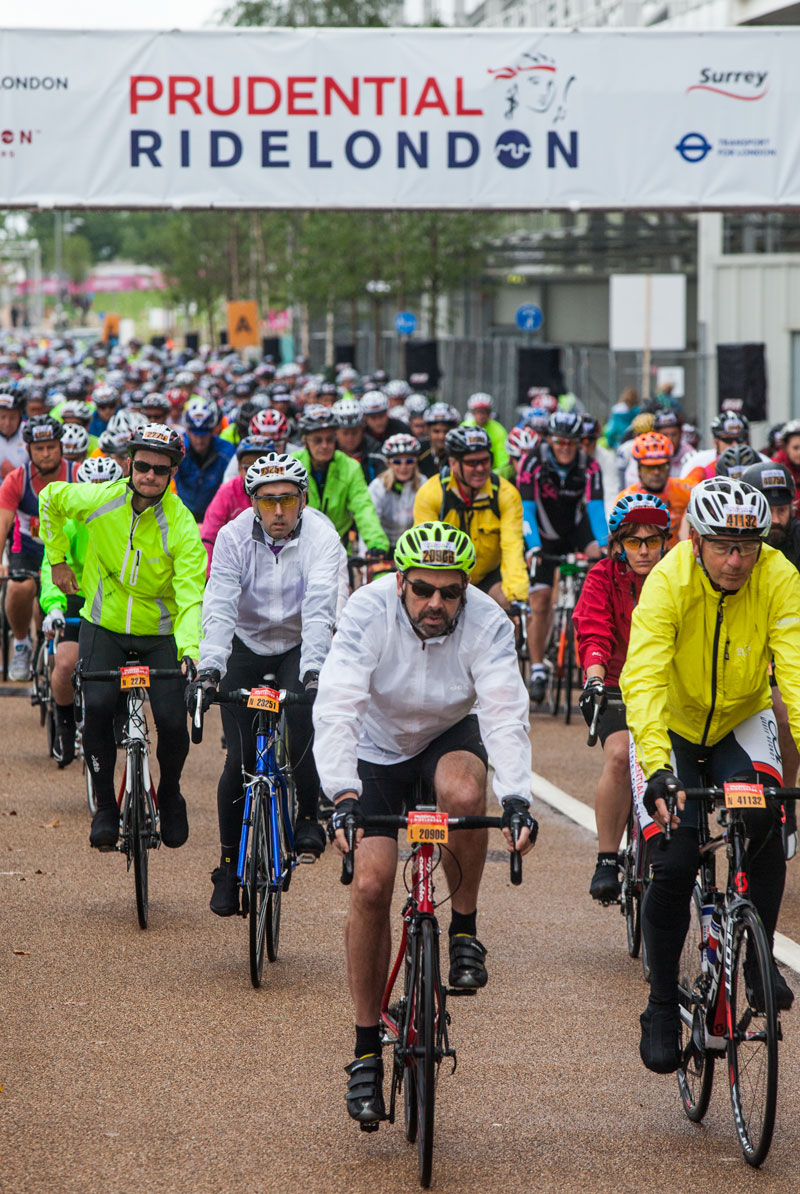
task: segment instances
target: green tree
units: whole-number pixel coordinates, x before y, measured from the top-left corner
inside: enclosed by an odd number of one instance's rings
[[[223,24],[238,26],[286,27],[307,26],[363,27],[387,26],[398,23],[402,12],[402,4],[397,0],[239,0],[222,12]]]

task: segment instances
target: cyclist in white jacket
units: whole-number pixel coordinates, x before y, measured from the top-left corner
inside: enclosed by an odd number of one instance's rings
[[[381,447],[381,455],[386,459],[388,466],[385,471],[371,481],[368,490],[392,551],[401,534],[414,524],[414,504],[417,492],[424,480],[419,471],[417,461],[422,449],[416,437],[405,432],[390,436]]]
[[[486,808],[487,751],[495,768],[494,791],[501,804],[509,849],[511,816],[517,812],[523,819],[520,850],[530,849],[531,750],[528,735],[528,697],[518,669],[511,621],[492,599],[466,583],[476,555],[469,537],[451,525],[430,521],[411,528],[400,537],[394,553],[398,571],[357,590],[347,603],[321,674],[314,714],[316,759],[324,792],[336,805],[329,828],[340,850],[347,850],[343,827],[348,814],[359,824],[355,873],[346,932],[348,975],[356,1016],[356,1057],[348,1068],[347,1111],[361,1124],[383,1117],[382,1069],[379,1027],[381,995],[388,975],[390,947],[389,915],[397,860],[396,830],[363,827],[364,816],[402,813],[412,800],[419,780],[427,800],[432,788],[440,807],[451,815],[481,815]],[[486,984],[485,949],[476,936],[477,897],[487,849],[487,831],[457,833],[442,858],[452,897],[449,986],[474,990]]]
[[[341,548],[337,533],[327,516],[305,506],[308,483],[306,470],[295,457],[269,452],[250,465],[244,483],[253,505],[223,527],[217,538],[203,605],[203,631],[197,683],[189,687],[187,699],[192,709],[198,687],[203,689],[206,708],[217,685],[225,692],[261,685],[265,674],[275,675],[277,687],[295,691],[316,689],[318,675],[329,649],[336,618]],[[242,761],[250,774],[255,770],[255,744],[250,710],[223,704],[221,713],[228,751],[217,791],[222,861],[212,874],[211,910],[221,916],[234,915],[239,909],[236,861],[242,825]],[[298,816],[295,828],[296,852],[320,855],[325,845],[324,831],[317,821],[319,780],[311,747],[313,732],[310,706],[288,706],[289,750],[298,793]]]

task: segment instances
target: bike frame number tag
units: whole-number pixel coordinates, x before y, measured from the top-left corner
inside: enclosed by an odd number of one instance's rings
[[[279,691],[266,687],[251,689],[247,703],[247,707],[266,710],[273,712],[279,712],[280,708]]]
[[[732,809],[766,809],[766,804],[763,785],[754,783],[736,782],[723,784],[725,796],[725,807]]]
[[[120,688],[123,690],[134,688],[150,688],[149,667],[144,665],[136,666],[120,667]]]
[[[407,840],[412,843],[420,843],[441,844],[448,842],[448,814],[441,812],[432,812],[410,811],[408,815]]]

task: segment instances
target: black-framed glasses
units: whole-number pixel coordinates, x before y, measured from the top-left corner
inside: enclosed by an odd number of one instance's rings
[[[132,466],[136,473],[143,475],[152,472],[157,478],[165,477],[170,474],[172,466],[167,464],[161,465],[162,464],[155,465],[139,460],[134,460]]]
[[[421,580],[405,580],[415,596],[425,599],[431,598],[437,591],[444,600],[454,600],[463,596],[464,586],[460,584],[452,584],[441,586],[437,586]]]

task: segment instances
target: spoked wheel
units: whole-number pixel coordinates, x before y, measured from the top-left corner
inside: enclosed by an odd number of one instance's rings
[[[50,694],[47,645],[43,640],[36,653],[35,662],[33,673],[33,690],[32,697],[33,703],[38,705],[40,721],[41,726],[45,727]],[[48,750],[52,755],[51,743],[49,737],[49,726],[48,728]]]
[[[715,1053],[705,1048],[705,993],[709,978],[702,973],[702,954],[701,897],[698,885],[692,893],[690,923],[680,960],[678,978],[681,1025],[680,1044],[682,1063],[677,1073],[678,1083],[684,1109],[688,1118],[694,1122],[701,1122],[707,1111],[712,1089]]]
[[[575,651],[574,634],[571,617],[565,614],[564,625],[562,633],[564,637],[559,645],[560,654],[563,646],[564,705],[566,726],[571,723],[572,705],[572,689],[574,681],[575,663]]]
[[[253,816],[250,851],[246,872],[248,892],[250,977],[252,985],[257,988],[261,986],[267,924],[268,917],[271,912],[269,896],[269,850],[264,809],[266,794],[263,789],[254,788],[252,796]]]
[[[288,745],[288,729],[285,711],[282,711],[277,729],[276,748],[275,755],[277,764],[283,773],[287,784],[289,817],[292,825],[294,825],[297,817],[297,803],[296,788],[289,758]]]
[[[408,1044],[409,1048],[413,1048],[416,1029],[415,974],[419,964],[419,938],[414,939],[413,946],[409,937],[405,960],[405,979],[404,983],[405,1003],[405,1021],[410,1025]],[[418,1128],[418,1107],[416,1073],[416,1059],[408,1058],[404,1063],[403,1083],[404,1099],[404,1127],[406,1139],[412,1143],[416,1141]],[[414,955],[418,961],[415,967],[412,963]]]
[[[548,710],[553,717],[557,716],[559,711],[563,684],[563,665],[559,659],[562,628],[562,614],[556,610],[553,623],[545,652],[545,664],[548,674],[548,685],[547,698]]]
[[[148,920],[148,851],[150,836],[150,828],[148,821],[146,796],[144,788],[140,759],[136,757],[131,768],[131,780],[132,784],[128,814],[132,846],[138,923],[143,930],[147,928]]]
[[[637,883],[637,847],[640,841],[637,828],[633,821],[633,815],[629,815],[626,837],[626,846],[623,856],[622,908],[626,924],[627,948],[630,957],[635,958],[639,956],[641,941],[641,897]]]
[[[778,1029],[771,953],[763,926],[754,908],[744,907],[728,930],[732,938],[732,959],[730,987],[728,991],[729,1018],[732,1029],[727,1052],[732,1106],[738,1138],[746,1161],[752,1166],[758,1167],[767,1156],[773,1135],[777,1097],[778,1073]]]
[[[417,1135],[419,1179],[420,1185],[427,1188],[431,1183],[434,1136],[434,1118],[436,1079],[436,941],[432,921],[425,919],[421,923],[419,962],[417,970],[415,990],[416,1064],[415,1070],[418,1130]]]
[[[282,894],[286,884],[280,887],[275,888],[270,885],[267,901],[266,924],[266,950],[268,959],[270,963],[276,962],[279,943]],[[267,876],[268,885],[273,876],[279,875],[282,869],[280,849],[275,857],[275,838],[280,842],[282,831],[280,820],[280,812],[278,812],[277,832],[273,835],[271,831],[271,825],[267,825],[267,832],[270,864]],[[287,876],[291,873],[287,865]]]
[[[48,753],[48,757],[56,757],[54,752],[56,737],[56,733],[55,716],[52,702],[48,701],[46,705],[40,706],[40,712],[44,711],[44,722],[46,733]]]

